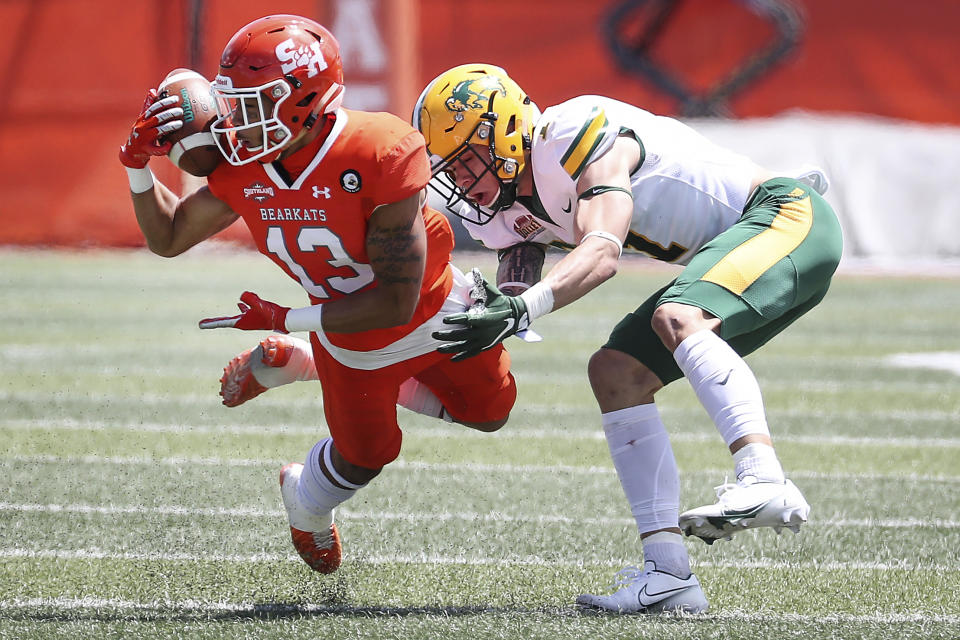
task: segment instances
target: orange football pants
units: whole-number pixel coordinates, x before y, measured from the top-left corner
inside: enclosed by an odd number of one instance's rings
[[[325,418],[336,448],[348,463],[375,470],[394,460],[401,450],[402,434],[397,421],[397,401],[400,384],[413,376],[433,392],[456,421],[474,423],[496,422],[506,418],[514,405],[517,393],[515,380],[510,372],[510,357],[502,344],[461,362],[451,362],[451,355],[433,352],[379,369],[371,370],[354,369],[337,362],[321,345],[312,331],[310,337],[322,389]]]

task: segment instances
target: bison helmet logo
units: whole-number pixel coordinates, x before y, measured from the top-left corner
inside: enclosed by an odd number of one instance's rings
[[[451,95],[445,102],[447,109],[454,112],[461,112],[471,109],[486,109],[489,103],[490,94],[494,91],[499,91],[501,95],[505,94],[505,89],[498,78],[490,76],[479,77],[462,81],[453,88]]]

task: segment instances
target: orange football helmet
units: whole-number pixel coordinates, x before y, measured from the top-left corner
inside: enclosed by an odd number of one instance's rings
[[[241,28],[228,42],[221,57],[219,73],[212,84],[220,116],[210,127],[226,160],[236,167],[257,160],[266,163],[276,160],[284,148],[304,130],[311,128],[322,114],[333,112],[341,105],[344,90],[342,66],[338,42],[328,30],[312,20],[294,15],[274,15],[258,19]]]

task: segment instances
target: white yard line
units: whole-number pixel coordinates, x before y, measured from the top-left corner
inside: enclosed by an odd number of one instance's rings
[[[815,393],[830,396],[853,392],[916,393],[949,393],[955,389],[955,381],[878,380],[874,379],[862,380],[857,377],[858,366],[847,366],[844,371],[832,373],[810,372],[820,378],[778,378],[767,372],[756,373],[765,392],[798,392]],[[198,387],[210,389],[206,394],[168,392],[142,394],[150,404],[166,401],[206,403],[218,401],[216,383],[221,372],[217,367],[202,368],[174,363],[154,365],[138,364],[123,366],[95,363],[72,365],[71,374],[122,379],[133,377],[149,379],[165,376],[197,380]],[[36,401],[43,395],[61,400],[119,403],[139,400],[141,396],[133,392],[112,394],[89,392],[58,391],[44,394],[25,390],[1,392],[0,399]],[[540,385],[563,386],[589,388],[585,373],[554,373],[513,371],[521,387]],[[904,367],[918,369],[937,369],[957,373],[955,364],[924,359],[921,364],[908,364],[876,358],[869,364],[860,365],[871,369]],[[288,406],[312,405],[320,401],[320,386],[311,384],[297,385],[301,392],[298,396],[284,398],[283,403]],[[57,372],[56,366],[26,367],[15,361],[0,361],[0,373],[24,375],[28,373],[34,375]],[[787,368],[768,363],[772,372]],[[258,405],[270,401],[268,395],[257,400]],[[223,360],[224,366],[231,356],[225,354]]]
[[[499,512],[421,512],[403,513],[355,510],[340,507],[337,512],[338,518],[348,521],[381,521],[428,522],[459,520],[470,522],[478,521],[531,523],[574,524],[589,526],[634,526],[634,519],[624,517],[573,517],[562,515],[546,515],[525,516],[511,515]],[[174,505],[146,507],[137,505],[127,506],[117,505],[63,504],[16,503],[0,502],[0,512],[45,513],[72,513],[110,515],[161,515],[239,518],[276,518],[285,517],[285,512],[279,509],[233,508],[196,508]],[[915,528],[960,529],[960,521],[935,519],[930,520],[910,519],[835,519],[819,521],[815,519],[807,526],[853,528],[857,527],[911,529]]]
[[[107,341],[102,343],[75,344],[70,347],[70,355],[79,358],[104,358],[112,364],[89,363],[85,366],[95,367],[99,366],[123,374],[129,374],[133,369],[153,372],[166,371],[169,365],[168,358],[175,358],[174,362],[183,365],[175,370],[180,372],[189,371],[202,375],[212,376],[213,372],[208,366],[185,369],[198,359],[213,359],[222,358],[224,365],[233,354],[216,345],[192,345],[188,357],[180,350],[149,347],[149,357],[155,361],[150,367],[131,365],[128,361],[145,355],[144,346],[126,342]],[[38,370],[54,367],[64,354],[64,346],[37,342],[33,343],[12,343],[0,344],[0,370],[12,369],[11,360],[19,371],[25,366]],[[828,357],[821,354],[810,355],[763,353],[750,357],[751,360],[761,360],[765,363],[813,367],[824,361]],[[886,358],[854,356],[846,356],[841,359],[832,360],[824,369],[837,370],[852,370],[857,373],[873,368]],[[519,363],[514,370],[524,375],[551,375],[548,371],[538,370],[527,363]],[[585,375],[578,374],[577,380],[585,381]],[[576,326],[576,319],[571,319],[570,326]],[[252,341],[248,346],[255,346]]]
[[[922,352],[918,353],[903,353],[891,355],[884,359],[884,364],[891,367],[904,368],[941,370],[960,375],[960,352]]]
[[[18,598],[0,601],[0,609],[54,609],[66,611],[103,610],[127,612],[147,612],[153,614],[226,614],[233,613],[245,615],[340,613],[350,614],[352,610],[370,615],[381,611],[384,615],[400,615],[404,613],[436,608],[438,614],[459,609],[455,606],[446,607],[332,606],[305,604],[290,604],[208,601],[190,599],[139,601],[87,596],[78,598],[61,597],[51,598]],[[731,610],[694,616],[691,620],[707,620],[711,619],[774,623],[874,623],[885,624],[908,623],[936,623],[955,624],[960,622],[960,616],[930,613],[913,613],[841,614],[811,615],[775,612],[754,612]],[[513,611],[499,607],[489,607],[488,613],[499,614],[550,615],[549,611]],[[477,614],[486,612],[478,609]]]
[[[290,562],[298,564],[303,561],[292,551],[288,553],[226,554],[213,553],[123,552],[105,551],[97,548],[79,549],[34,550],[15,548],[0,548],[0,559],[154,561],[206,563],[211,562],[244,564]],[[487,566],[493,565],[558,567],[622,567],[623,559],[611,559],[607,561],[588,562],[547,558],[531,555],[515,557],[495,557],[456,555],[448,556],[423,553],[401,554],[367,554],[362,552],[344,560],[364,564],[417,564]],[[770,559],[750,560],[739,559],[728,561],[697,561],[697,567],[724,569],[812,569],[826,571],[867,571],[876,572],[899,571],[933,571],[938,573],[956,570],[955,564],[859,562],[831,562],[775,560]]]
[[[211,375],[209,383],[204,385],[209,391],[205,393],[143,392],[131,391],[127,393],[77,392],[69,390],[46,392],[27,390],[0,390],[0,400],[8,402],[18,401],[34,403],[79,402],[117,405],[121,406],[130,404],[145,405],[195,404],[205,406],[219,403],[215,376]],[[764,392],[788,392],[793,396],[803,392],[821,394],[828,396],[858,391],[885,395],[896,394],[934,393],[948,395],[956,391],[956,383],[952,379],[944,382],[878,381],[853,382],[849,376],[842,379],[808,380],[762,380]],[[304,391],[295,395],[288,394],[280,400],[272,400],[268,393],[253,400],[259,405],[280,405],[290,408],[298,408],[322,406],[322,400],[318,385],[312,392],[303,384]],[[517,374],[521,386],[545,385],[549,386],[568,385],[588,389],[585,375],[541,376],[536,380]],[[564,405],[522,403],[516,409],[553,414],[564,414]],[[597,411],[592,401],[585,395],[580,410]],[[865,412],[865,414],[883,416],[883,411]],[[805,410],[796,410],[797,415],[812,415]],[[959,411],[945,412],[952,417],[960,415]]]
[[[98,455],[64,456],[46,454],[22,455],[0,455],[0,466],[5,461],[24,464],[119,465],[153,465],[178,467],[189,466],[220,467],[232,468],[255,467],[278,468],[290,460],[176,456],[159,458],[132,456],[102,456]],[[525,465],[519,464],[451,463],[408,461],[400,459],[391,463],[385,468],[390,472],[399,471],[461,474],[465,472],[511,475],[544,474],[602,475],[614,477],[614,467],[558,465]],[[960,484],[960,476],[925,475],[921,474],[829,473],[806,471],[790,471],[789,476],[794,479],[831,480],[867,480],[903,482],[924,482],[950,484]],[[681,470],[685,476],[704,476],[718,481],[731,473],[730,468],[717,468]]]
[[[45,392],[0,390],[0,400],[5,402],[22,401],[44,405],[49,405],[59,402],[83,402],[122,406],[127,405],[168,407],[170,404],[207,406],[212,404],[219,405],[218,388],[214,386],[217,378],[213,378],[209,386],[209,393],[143,393],[133,392],[127,393],[77,392],[65,391]],[[295,398],[288,397],[271,400],[270,396],[264,395],[257,399],[259,405],[262,400],[263,406],[296,407],[304,409],[322,407],[321,395],[317,386],[317,394],[304,393]]]
[[[188,425],[174,425],[158,423],[130,423],[116,424],[68,419],[15,419],[0,422],[0,427],[20,431],[90,431],[94,432],[127,431],[138,433],[192,434],[271,435],[322,435],[326,433],[326,426],[290,425],[234,425],[230,426]],[[427,428],[416,428],[408,430],[411,437],[447,439],[525,438],[539,440],[576,440],[601,441],[605,438],[601,429],[564,427],[555,429],[507,428],[492,436],[464,428],[444,425],[432,425]],[[775,435],[776,443],[833,446],[868,446],[914,448],[920,447],[943,448],[960,448],[960,438],[872,437],[831,436],[827,435]],[[719,435],[712,432],[672,431],[669,436],[673,442],[720,443]],[[944,413],[945,420],[950,414]]]

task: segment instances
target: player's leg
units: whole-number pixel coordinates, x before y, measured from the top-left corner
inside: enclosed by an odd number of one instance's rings
[[[399,405],[413,411],[487,432],[495,431],[504,425],[516,399],[516,386],[510,371],[510,357],[501,345],[461,362],[452,362],[450,356],[436,353],[435,348],[440,344],[435,342],[430,347],[430,353],[410,361],[411,376],[400,387],[397,400]],[[440,312],[440,316],[466,311],[473,301],[470,295],[474,282],[452,265],[454,284]]]
[[[279,334],[271,334],[261,340],[258,345],[235,356],[226,366],[222,372],[220,393],[223,404],[229,407],[236,407],[272,388],[297,381],[318,380],[313,360],[312,349],[307,341],[287,335]]]
[[[736,441],[729,447],[733,454],[736,483],[724,483],[717,487],[718,502],[686,511],[680,515],[681,526],[686,534],[699,537],[709,544],[718,539],[729,539],[732,533],[748,528],[768,526],[779,532],[784,527],[796,533],[809,515],[810,508],[799,489],[787,478],[781,483],[771,482],[772,468],[781,469],[779,462],[771,459],[772,443],[768,447],[753,441],[745,446],[738,447]],[[731,338],[727,343],[739,354],[750,354],[817,304],[827,292],[825,288],[821,293],[756,331]]]
[[[751,467],[747,469],[738,463],[738,473],[741,478],[748,474],[759,480],[780,483],[784,481],[783,471],[775,455],[767,423],[759,384],[746,362],[729,344],[717,335],[722,320],[698,307],[670,301],[658,307],[654,315],[654,329],[668,348],[735,458],[743,457],[742,450],[750,454]]]
[[[453,422],[452,416],[434,392],[426,385],[414,377],[410,377],[401,384],[398,395],[397,404],[413,412],[441,419],[447,422]]]
[[[753,373],[742,357],[774,336],[822,298],[838,263],[842,244],[838,225],[832,210],[814,190],[791,179],[766,182],[749,204],[741,222],[705,245],[663,297],[654,317],[654,327],[696,393],[734,456],[737,484],[720,486],[719,503],[681,514],[680,521],[684,531],[710,542],[738,530],[762,526],[797,528],[807,518],[809,507],[797,488],[785,477],[772,445],[760,391]]]
[[[321,573],[332,573],[339,568],[343,556],[339,533],[334,520],[334,509],[350,498],[367,483],[350,482],[337,469],[333,458],[342,459],[334,447],[332,438],[328,437],[316,443],[307,456],[305,463],[289,463],[282,468],[280,474],[281,495],[288,517],[292,542],[299,555],[311,568]]]
[[[302,464],[287,464],[281,473],[281,492],[289,520],[294,547],[312,569],[328,574],[338,568],[342,554],[338,531],[334,521],[335,509],[362,488],[399,454],[402,436],[396,420],[396,398],[399,385],[410,373],[400,365],[369,371],[354,369],[338,364],[316,341],[314,353],[323,392],[324,414],[331,435],[315,444]]]
[[[674,355],[695,393],[727,444],[734,460],[737,484],[721,487],[720,501],[717,505],[686,512],[680,516],[681,528],[689,535],[697,535],[709,543],[742,528],[765,526],[796,528],[808,517],[809,507],[797,488],[785,477],[771,440],[759,386],[750,368],[737,352],[709,328],[694,329],[687,337],[680,339]],[[671,319],[683,314],[671,309]]]
[[[220,393],[226,407],[236,407],[256,397],[270,389],[294,382],[319,380],[309,342],[289,335],[271,334],[262,340],[255,348],[246,350],[233,358],[223,370]],[[397,404],[415,412],[449,421],[453,420],[435,394],[427,387],[411,377],[401,385]]]
[[[505,424],[514,405],[517,393],[516,384],[510,370],[510,356],[502,344],[463,361],[452,362],[449,357],[441,354],[431,355],[432,363],[413,376],[423,388],[430,390],[442,405],[452,421],[481,431],[490,432],[496,431]]]
[[[310,343],[303,340],[284,335],[274,334],[265,339],[257,348],[245,351],[234,358],[227,366],[221,379],[221,393],[227,406],[237,406],[271,388],[292,382],[318,379]],[[430,387],[411,375],[401,384],[396,403],[414,412],[448,421],[454,421],[443,402]],[[473,301],[470,297],[471,281],[461,272],[453,267],[454,284],[441,310],[441,316],[465,311]],[[485,430],[491,430],[493,425],[481,423],[476,427]],[[418,369],[411,366],[411,372],[416,373]],[[422,360],[418,360],[418,366],[422,369]]]
[[[588,371],[593,391],[602,413],[602,424],[613,462],[642,540],[644,570],[628,567],[621,571],[610,595],[581,594],[577,599],[578,605],[621,612],[655,613],[668,610],[680,610],[692,613],[706,611],[708,605],[696,576],[691,572],[689,558],[678,524],[679,502],[679,474],[667,433],[654,402],[654,394],[665,384],[681,376],[669,353],[652,330],[651,317],[661,290],[618,324],[606,345],[591,357]]]

